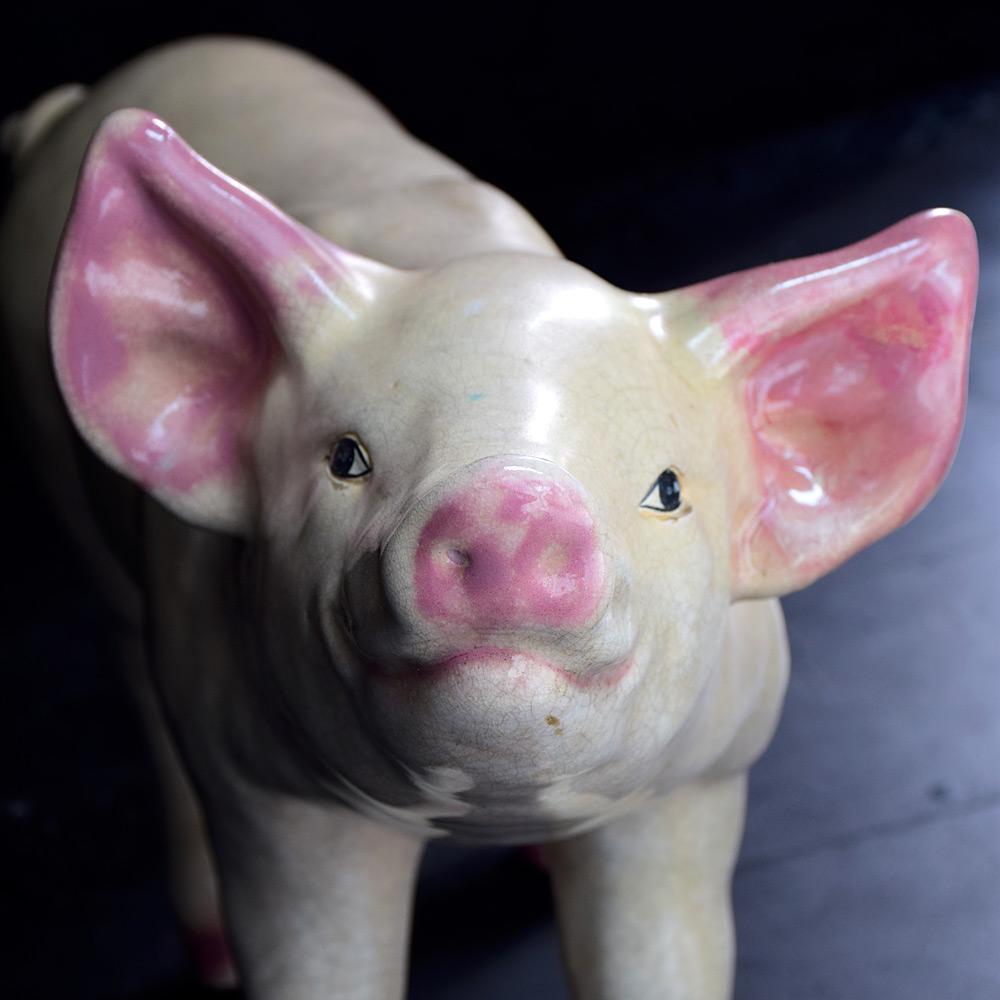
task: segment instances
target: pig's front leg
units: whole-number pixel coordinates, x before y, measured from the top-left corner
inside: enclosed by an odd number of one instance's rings
[[[730,890],[731,874],[742,833],[745,797],[745,775],[709,783],[689,785],[591,833],[546,846],[545,855],[551,867],[566,964],[577,1000],[637,1000],[655,997],[665,1000],[729,1000],[732,987],[734,951]]]
[[[246,995],[257,1000],[395,1000],[403,995],[414,882],[423,844],[339,806],[315,805],[299,800],[255,793],[213,813],[212,832],[218,856],[228,926]]]

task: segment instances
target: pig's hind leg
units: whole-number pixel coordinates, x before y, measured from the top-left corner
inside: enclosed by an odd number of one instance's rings
[[[160,779],[167,830],[171,894],[191,960],[199,978],[206,986],[221,987],[235,986],[238,978],[226,938],[215,863],[200,804],[164,719],[143,662],[140,640],[125,641],[128,680],[139,705]]]

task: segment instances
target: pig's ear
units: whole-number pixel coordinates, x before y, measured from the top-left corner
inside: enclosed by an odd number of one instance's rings
[[[833,253],[766,266],[671,294],[671,312],[685,299],[682,323],[688,322],[688,344],[715,374],[732,380],[743,421],[731,445],[750,451],[735,511],[732,572],[736,598],[778,595],[801,588],[910,518],[933,496],[956,451],[964,413],[969,343],[977,281],[977,253],[974,231],[966,216],[944,209],[916,215],[862,242]]]
[[[246,531],[256,497],[246,449],[263,395],[275,374],[284,365],[302,363],[311,339],[329,337],[354,320],[389,269],[338,249],[202,159],[163,122],[147,112],[129,109],[112,114],[99,129],[87,152],[54,272],[49,320],[56,375],[78,431],[110,465],[145,488],[181,518],[202,526],[239,533]]]

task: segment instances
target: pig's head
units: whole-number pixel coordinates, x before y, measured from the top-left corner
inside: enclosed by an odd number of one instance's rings
[[[53,284],[51,327],[59,382],[78,429],[100,455],[185,521],[246,539],[245,599],[252,633],[244,679],[270,723],[336,793],[380,813],[513,838],[581,827],[695,767],[704,767],[736,734],[712,705],[731,602],[800,588],[910,517],[929,499],[951,460],[960,430],[976,268],[974,237],[965,217],[943,210],[916,216],[844,251],[773,265],[662,295],[626,294],[564,259],[523,254],[484,254],[423,271],[401,272],[335,247],[200,159],[161,120],[128,110],[108,119],[88,153]]]

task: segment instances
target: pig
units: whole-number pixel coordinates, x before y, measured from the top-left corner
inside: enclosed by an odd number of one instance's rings
[[[16,177],[0,234],[0,305],[26,430],[54,508],[87,554],[116,617],[120,650],[159,763],[170,825],[175,903],[208,981],[241,983],[254,999],[393,998],[403,994],[414,876],[426,841],[443,835],[486,844],[539,844],[551,876],[568,980],[576,998],[722,1000],[732,994],[734,948],[729,885],[743,826],[747,772],[772,737],[787,681],[788,651],[778,597],[807,585],[918,512],[943,479],[960,437],[978,264],[972,226],[959,212],[928,210],[845,249],[762,267],[661,294],[626,293],[566,259],[523,207],[411,137],[354,83],[307,56],[258,39],[208,38],[177,42],[142,56],[89,89],[73,86],[46,95],[6,129]]]

